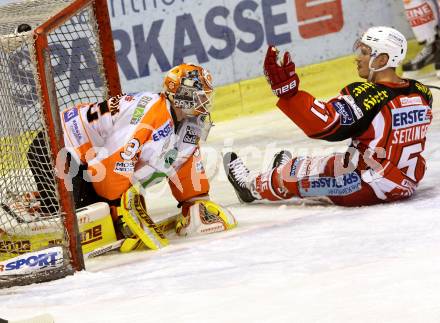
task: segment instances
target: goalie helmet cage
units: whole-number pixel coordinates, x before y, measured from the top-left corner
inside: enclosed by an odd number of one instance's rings
[[[56,176],[55,161],[64,144],[59,112],[78,103],[102,101],[121,92],[108,11],[106,0],[26,0],[0,7],[0,288],[46,281],[60,278],[84,268],[79,232],[71,193],[66,187],[64,181]],[[48,258],[44,251],[57,249],[60,258]],[[23,32],[17,32],[17,26],[28,24],[31,28],[20,28]]]

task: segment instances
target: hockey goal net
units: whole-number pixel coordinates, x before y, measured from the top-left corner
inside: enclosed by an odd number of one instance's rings
[[[56,159],[63,146],[62,130],[60,126],[59,111],[81,102],[95,102],[120,92],[120,87],[106,0],[28,0],[5,5],[0,8],[0,287],[19,285],[56,279],[84,268],[81,245],[71,193],[55,170]]]

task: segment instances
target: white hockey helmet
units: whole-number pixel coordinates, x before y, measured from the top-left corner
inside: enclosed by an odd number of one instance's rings
[[[356,48],[358,47],[360,43],[364,44],[371,48],[371,58],[369,63],[369,67],[372,72],[375,72],[383,70],[387,68],[395,68],[401,64],[406,55],[407,49],[407,41],[404,35],[397,30],[393,28],[385,26],[376,26],[374,27],[370,27],[355,44]],[[387,54],[389,58],[387,64],[381,68],[375,69],[372,68],[373,60],[381,54]]]

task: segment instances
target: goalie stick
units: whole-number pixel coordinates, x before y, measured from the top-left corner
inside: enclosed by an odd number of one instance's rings
[[[125,239],[121,239],[104,246],[103,246],[83,255],[84,259],[87,259],[96,257],[117,249],[119,249],[122,245]],[[157,228],[163,232],[164,233],[171,231],[175,226],[179,214],[178,214],[171,216],[164,219],[156,223]]]

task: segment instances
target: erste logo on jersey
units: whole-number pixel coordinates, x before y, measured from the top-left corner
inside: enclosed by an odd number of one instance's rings
[[[430,123],[430,113],[427,112],[430,110],[428,106],[409,106],[411,107],[400,108],[391,110],[392,114],[392,125],[393,129],[400,129],[419,125],[428,124]]]
[[[356,103],[355,99],[350,95],[344,95],[340,97],[348,104],[358,120],[362,118],[364,115],[362,110]]]
[[[432,118],[432,113],[430,108],[426,106],[410,106],[410,107],[395,109],[391,110],[392,114],[392,128],[394,130],[392,144],[403,144],[419,140],[425,138],[429,126]]]
[[[169,121],[159,128],[154,131],[152,135],[153,141],[158,141],[164,138],[166,138],[171,134],[172,130],[172,124],[170,120]]]

